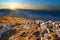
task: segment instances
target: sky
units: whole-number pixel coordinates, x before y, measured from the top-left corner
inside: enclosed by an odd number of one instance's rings
[[[47,8],[51,8],[53,6],[55,6],[53,8],[57,7],[55,8],[58,8],[60,5],[60,0],[0,0],[0,8],[11,8],[11,7],[14,8],[14,7],[12,7],[14,4],[15,7],[16,8],[24,8],[22,9],[26,8],[30,8],[33,9],[31,8],[38,9],[40,8],[41,9]]]

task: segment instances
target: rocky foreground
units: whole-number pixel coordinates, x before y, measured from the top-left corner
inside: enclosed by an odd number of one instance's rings
[[[0,39],[1,40],[60,40],[60,35],[59,37],[60,33],[60,21],[54,21],[56,22],[51,21],[47,21],[37,20],[33,20],[22,18],[12,17],[4,16],[0,16],[0,26],[3,26],[5,24],[10,24],[8,25],[12,27],[12,30],[7,34],[3,34]]]

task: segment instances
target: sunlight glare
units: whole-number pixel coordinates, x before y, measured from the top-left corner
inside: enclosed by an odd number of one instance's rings
[[[10,8],[11,10],[15,10],[16,8],[16,4],[12,3],[10,3]]]

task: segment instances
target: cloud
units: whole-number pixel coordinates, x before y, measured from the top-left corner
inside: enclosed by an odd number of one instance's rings
[[[38,6],[34,5],[36,6],[32,5],[26,5],[28,4],[24,5],[20,4],[14,2],[15,7],[17,8],[15,9],[34,9],[45,10],[43,9],[47,10],[51,10],[60,9],[60,6]],[[10,6],[8,5],[13,4],[13,3],[0,3],[0,4],[0,9],[10,9]]]

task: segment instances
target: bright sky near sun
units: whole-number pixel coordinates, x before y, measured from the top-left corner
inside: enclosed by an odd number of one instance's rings
[[[5,8],[3,7],[7,8],[10,8],[11,6],[11,9],[18,8],[16,7],[21,8],[27,8],[25,7],[34,8],[30,6],[60,6],[60,0],[0,0],[0,8]],[[8,6],[9,7],[7,7],[7,6]]]

